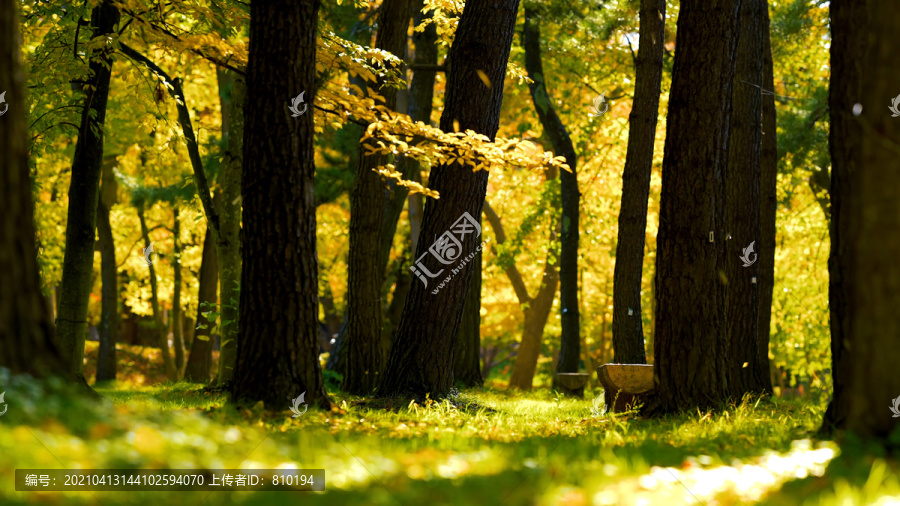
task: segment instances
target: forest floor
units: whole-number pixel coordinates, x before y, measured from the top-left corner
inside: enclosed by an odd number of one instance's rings
[[[692,504],[851,505],[900,503],[900,483],[896,461],[872,456],[852,444],[840,449],[833,442],[814,439],[825,406],[818,403],[772,399],[753,400],[715,412],[696,412],[645,421],[633,414],[603,415],[599,388],[586,400],[563,399],[544,389],[525,394],[489,387],[464,391],[458,399],[481,407],[463,410],[448,402],[406,406],[396,411],[376,410],[331,390],[338,409],[328,413],[311,407],[301,418],[292,418],[289,407],[239,406],[228,404],[225,394],[206,391],[202,385],[188,383],[145,385],[124,381],[96,387],[107,401],[97,402],[74,395],[71,387],[57,382],[41,383],[0,370],[9,412],[0,418],[0,504],[266,505],[271,504],[346,505],[667,505]],[[14,492],[14,469],[63,468],[71,469],[156,468],[256,469],[320,468],[326,471],[326,492]]]

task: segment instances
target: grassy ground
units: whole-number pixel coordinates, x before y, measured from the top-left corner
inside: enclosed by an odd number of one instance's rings
[[[0,504],[189,504],[194,506],[228,504],[415,505],[596,505],[705,504],[842,505],[900,503],[900,489],[896,461],[870,456],[855,446],[845,447],[841,456],[836,444],[809,439],[821,419],[824,406],[791,401],[756,400],[716,413],[699,412],[645,421],[630,415],[607,416],[599,414],[599,401],[563,399],[546,390],[520,395],[493,388],[464,391],[459,400],[477,403],[481,409],[460,409],[447,402],[406,406],[395,412],[366,407],[354,398],[333,394],[341,409],[327,413],[310,408],[302,418],[292,418],[288,406],[236,406],[228,404],[224,395],[206,392],[201,385],[183,383],[149,386],[121,383],[97,387],[106,400],[100,403],[77,397],[67,386],[56,383],[41,385],[27,378],[8,376],[0,369],[0,385],[4,385],[8,412],[0,418]],[[152,468],[264,469],[286,467],[326,469],[326,492],[14,492],[13,476],[15,468],[64,468]]]

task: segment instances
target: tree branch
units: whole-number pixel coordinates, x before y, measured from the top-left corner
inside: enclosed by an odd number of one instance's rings
[[[532,300],[528,293],[522,276],[514,262],[504,269],[513,287],[520,304],[525,304],[531,302]],[[496,244],[503,244],[506,240],[506,236],[500,218],[487,201],[484,201],[483,211],[495,233],[497,239]],[[496,248],[492,244],[492,249],[496,254]]]

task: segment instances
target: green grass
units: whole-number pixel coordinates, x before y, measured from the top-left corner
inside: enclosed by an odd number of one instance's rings
[[[220,394],[204,392],[200,385],[183,384],[143,387],[113,384],[97,387],[107,402],[84,400],[62,383],[39,384],[27,378],[9,378],[0,371],[9,410],[0,420],[0,504],[189,504],[194,506],[227,504],[420,505],[756,504],[813,505],[874,504],[888,496],[900,497],[896,463],[853,447],[827,465],[838,446],[809,439],[821,420],[824,405],[774,400],[752,400],[716,413],[698,412],[645,421],[633,415],[599,416],[591,400],[560,399],[546,389],[522,395],[488,388],[463,392],[459,400],[481,406],[462,410],[447,402],[405,406],[393,413],[333,392],[340,409],[328,413],[312,408],[301,418],[292,418],[286,401],[284,406],[233,406]],[[114,492],[30,493],[13,491],[13,471],[17,468],[196,468],[225,469],[276,468],[282,466],[326,469],[326,492]]]

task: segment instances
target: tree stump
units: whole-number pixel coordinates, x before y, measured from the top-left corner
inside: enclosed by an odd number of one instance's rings
[[[565,394],[580,398],[584,398],[584,389],[589,379],[589,373],[557,373],[556,376],[558,389]]]
[[[623,364],[605,364],[597,368],[598,379],[605,391],[605,402],[607,411],[620,412],[626,411],[634,407],[637,403],[646,401],[647,395],[654,390],[653,365]]]

